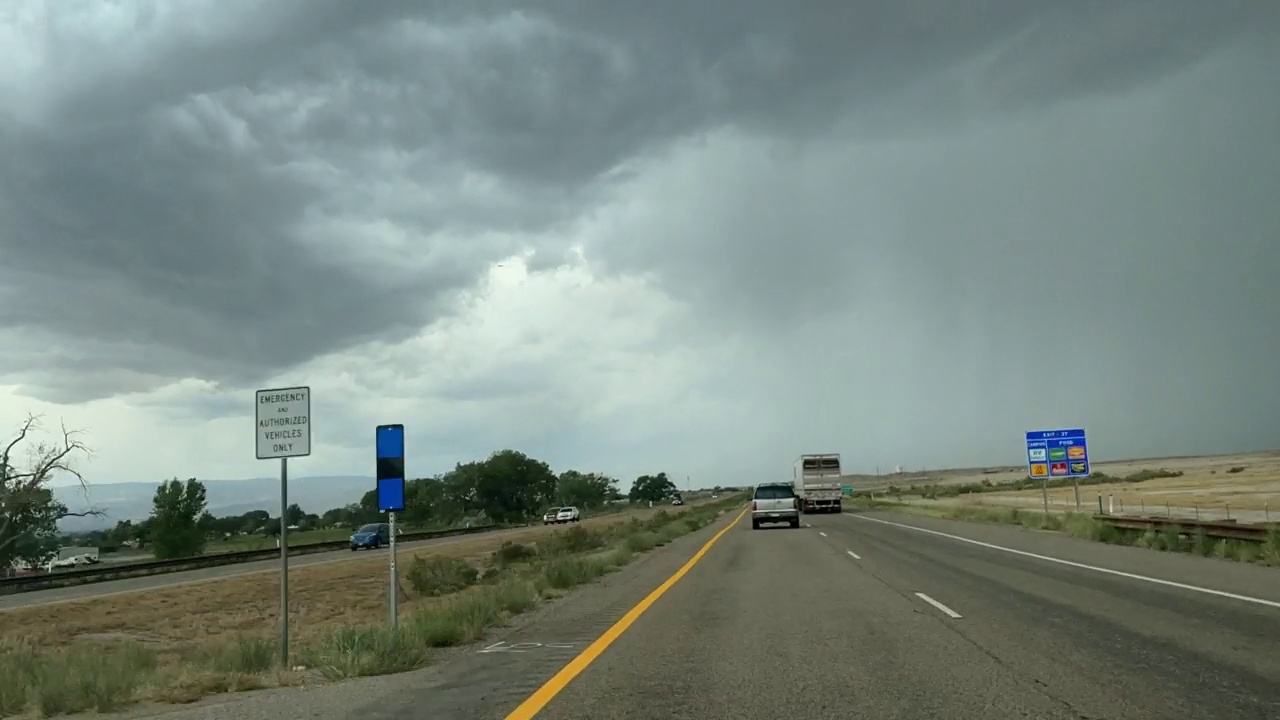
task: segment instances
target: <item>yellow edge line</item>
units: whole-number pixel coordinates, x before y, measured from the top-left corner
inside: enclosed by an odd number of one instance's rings
[[[503,720],[530,720],[561,692],[584,670],[588,667],[642,615],[695,565],[721,537],[735,526],[749,510],[749,505],[727,526],[719,531],[678,570],[629,611],[613,625],[510,713]]]

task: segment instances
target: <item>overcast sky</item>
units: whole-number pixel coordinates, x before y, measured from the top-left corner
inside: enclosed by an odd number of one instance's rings
[[[404,422],[410,475],[426,475],[509,446],[566,467],[633,476],[661,470],[705,484],[786,478],[798,453],[840,451],[849,471],[1021,462],[1024,430],[1084,426],[1100,459],[1274,448],[1280,438],[1280,4],[1243,1],[927,0],[541,0],[505,3],[314,0],[162,0],[103,3],[12,1],[0,8],[0,418],[11,427],[30,411],[84,430],[97,456],[84,467],[91,482],[270,476],[277,466],[254,458],[253,390],[304,383],[313,387],[314,454],[291,465],[291,475],[373,474],[373,426]]]

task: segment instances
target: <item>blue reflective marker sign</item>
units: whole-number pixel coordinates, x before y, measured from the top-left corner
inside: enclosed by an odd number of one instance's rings
[[[376,459],[376,492],[379,510],[383,512],[399,512],[405,510],[404,433],[403,425],[399,424],[377,426],[375,433]]]
[[[377,498],[379,510],[383,512],[403,512],[405,507],[406,482],[402,479],[377,479]]]
[[[394,425],[381,425],[376,428],[376,458],[381,459],[395,459],[404,457],[404,434],[403,425],[396,424]]]
[[[1066,429],[1064,430],[1034,431],[1026,433],[1026,445],[1028,469],[1028,476],[1037,479],[1044,479],[1072,477],[1084,477],[1090,475],[1090,462],[1087,448],[1086,435],[1084,429]]]

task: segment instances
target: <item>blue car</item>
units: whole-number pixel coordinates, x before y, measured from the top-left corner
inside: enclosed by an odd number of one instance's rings
[[[390,526],[386,523],[375,523],[362,526],[351,535],[350,542],[350,547],[353,552],[359,549],[377,549],[390,543]]]

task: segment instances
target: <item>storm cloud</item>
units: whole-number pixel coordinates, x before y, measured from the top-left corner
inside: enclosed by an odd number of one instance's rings
[[[740,411],[772,415],[735,432],[744,444],[846,443],[852,414],[881,418],[858,434],[896,458],[912,452],[912,437],[957,432],[973,463],[993,446],[980,429],[1084,418],[1116,439],[1118,454],[1198,443],[1197,452],[1267,442],[1280,418],[1280,385],[1267,373],[1280,349],[1280,92],[1280,10],[1265,2],[1075,2],[1036,0],[858,2],[733,0],[626,2],[221,2],[16,5],[0,14],[0,172],[0,334],[5,382],[42,401],[71,403],[147,392],[192,377],[232,392],[350,350],[397,342],[467,316],[497,262],[521,254],[534,274],[585,262],[600,279],[644,278],[680,310],[665,310],[667,336],[652,343],[735,365],[698,382]],[[565,428],[557,447],[590,442],[578,422],[591,404],[553,383],[558,361],[512,348],[504,363],[435,391],[442,403],[505,397]],[[1194,407],[1214,413],[1215,421],[1187,419]]]

